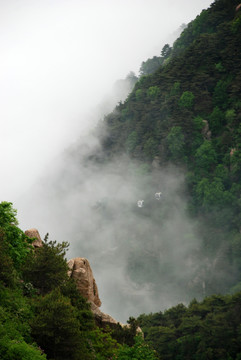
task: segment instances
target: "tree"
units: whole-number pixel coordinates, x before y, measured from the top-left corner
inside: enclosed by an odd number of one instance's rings
[[[195,96],[194,96],[192,92],[188,91],[185,91],[181,96],[179,101],[179,105],[181,108],[192,109],[194,101]]]
[[[161,54],[161,56],[165,59],[166,59],[170,56],[172,49],[169,44],[165,44],[162,49]]]
[[[175,160],[180,159],[183,157],[184,153],[184,147],[185,143],[184,140],[184,136],[182,132],[182,128],[179,126],[173,126],[170,131],[167,137],[167,141],[170,153],[171,153],[171,159]]]
[[[170,91],[170,96],[174,96],[179,95],[180,97],[180,93],[181,85],[179,81],[176,81],[173,85]]]
[[[0,282],[7,286],[10,286],[14,284],[14,268],[12,258],[9,256],[8,251],[8,246],[4,240],[4,236],[3,233],[0,233]]]
[[[55,241],[48,241],[48,234],[43,241],[43,246],[39,248],[35,249],[34,253],[29,254],[25,263],[23,267],[23,271],[24,279],[30,282],[39,290],[41,294],[45,294],[49,292],[63,283],[69,279],[67,274],[68,268],[67,263],[64,257],[69,244],[65,242],[63,242],[60,244]]]
[[[230,80],[225,80],[227,81],[221,80],[219,80],[216,85],[213,95],[213,101],[214,105],[219,107],[222,109],[226,109],[228,104],[228,97],[227,90],[229,83],[230,85]]]
[[[145,143],[144,146],[144,152],[146,156],[150,159],[153,159],[158,153],[158,142],[154,139],[150,137]]]
[[[160,90],[159,87],[155,86],[151,86],[153,87],[149,87],[147,91],[147,95],[151,100],[155,100],[159,95],[160,94]]]
[[[135,344],[131,347],[130,347],[126,345],[121,346],[117,352],[117,354],[114,359],[119,360],[126,360],[130,359],[137,360],[157,360],[157,356],[154,350],[153,350],[146,344],[141,336],[136,336],[135,339]]]
[[[11,260],[9,261],[13,263],[14,268],[19,270],[21,265],[23,264],[29,252],[30,252],[32,240],[28,238],[20,228],[18,228],[18,222],[16,217],[17,211],[12,207],[12,203],[8,202],[0,202],[0,234],[2,246],[5,250],[4,251],[7,257],[8,255]]]
[[[197,167],[199,173],[204,174],[208,174],[208,173],[211,169],[213,166],[214,168],[217,163],[217,155],[213,147],[211,142],[207,140],[205,140],[202,145],[198,148],[195,154],[196,167]]]
[[[19,360],[17,359],[25,360],[46,360],[46,357],[33,341],[33,340],[30,334],[30,330],[29,322],[33,317],[33,312],[27,299],[22,294],[21,290],[16,285],[15,289],[4,286],[0,282],[0,360]]]
[[[209,116],[209,120],[210,128],[211,130],[213,135],[217,135],[221,130],[223,127],[224,122],[225,118],[223,111],[217,106],[213,109],[213,110],[211,114]]]
[[[79,322],[77,316],[77,309],[71,305],[70,299],[62,295],[59,289],[55,289],[50,293],[45,296],[38,299],[35,304],[36,308],[36,315],[31,324],[33,336],[38,344],[47,354],[48,358],[58,360],[77,360],[81,359],[85,360],[93,358],[87,354],[91,352],[87,348],[87,342],[81,334]]]
[[[136,131],[134,131],[130,133],[126,141],[126,148],[128,152],[132,152],[135,148],[138,142],[138,135]]]
[[[142,62],[140,69],[140,76],[147,75],[154,73],[162,64],[163,63],[163,59],[160,57],[154,56],[153,58],[149,59],[148,59],[144,62]]]
[[[91,345],[94,357],[95,360],[100,360],[113,359],[116,352],[119,347],[118,343],[112,337],[112,332],[108,329],[104,331],[98,328],[95,329],[88,333],[88,341]]]
[[[137,101],[141,101],[143,98],[143,90],[141,89],[137,89],[135,93],[135,96]]]

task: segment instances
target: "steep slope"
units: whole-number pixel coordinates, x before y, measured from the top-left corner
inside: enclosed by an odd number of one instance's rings
[[[198,220],[196,229],[202,241],[203,272],[208,293],[226,291],[236,284],[236,290],[240,285],[241,235],[240,221],[241,215],[240,199],[241,191],[240,181],[241,169],[240,127],[241,111],[241,49],[240,45],[241,11],[238,7],[239,1],[218,0],[214,2],[208,10],[204,10],[193,22],[189,24],[175,43],[168,59],[153,75],[141,77],[129,97],[105,118],[104,125],[108,130],[102,140],[106,155],[111,158],[114,154],[127,153],[133,159],[137,159],[147,164],[153,163],[163,169],[171,163],[184,170],[189,215],[193,217],[193,221]]]
[[[124,323],[129,316],[136,316],[142,312],[159,311],[179,302],[188,302],[194,297],[200,298],[209,294],[232,291],[240,287],[241,240],[240,229],[240,132],[239,126],[241,109],[240,100],[240,12],[235,10],[239,2],[219,0],[189,24],[176,42],[162,66],[153,74],[141,77],[126,100],[104,119],[90,136],[80,140],[65,152],[51,167],[37,188],[27,194],[18,208],[30,208],[28,227],[37,226],[42,233],[54,234],[59,241],[71,241],[69,256],[73,258],[81,254],[91,262],[104,306],[103,311],[111,314],[118,320]],[[144,200],[142,208],[137,205],[138,200]],[[159,200],[154,194],[161,192]]]

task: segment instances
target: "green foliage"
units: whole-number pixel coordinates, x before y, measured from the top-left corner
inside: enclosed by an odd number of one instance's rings
[[[162,57],[155,57],[141,64],[141,76],[133,92],[123,104],[119,104],[118,109],[106,117],[104,124],[108,130],[103,132],[103,148],[109,156],[126,151],[141,162],[137,174],[152,181],[151,163],[155,154],[160,157],[162,167],[171,162],[177,163],[188,171],[186,185],[190,211],[200,238],[200,244],[190,259],[194,264],[197,257],[204,256],[202,269],[198,269],[191,280],[199,278],[204,282],[206,293],[239,290],[241,282],[241,241],[240,234],[241,212],[241,174],[240,79],[241,58],[240,35],[240,14],[234,12],[238,0],[217,0],[189,24],[171,49],[167,46],[162,52]],[[156,356],[140,339],[134,345],[132,328],[120,329],[113,335],[123,346],[119,350],[110,333],[95,329],[88,304],[78,294],[74,283],[67,279],[65,255],[67,243],[59,244],[45,241],[44,247],[31,254],[30,241],[17,226],[16,213],[11,203],[2,202],[0,209],[0,359],[47,359],[38,347],[42,342],[48,351],[47,356],[62,359],[109,359],[118,353],[117,359],[152,359]],[[194,300],[188,307],[182,305],[157,314],[143,315],[138,319],[145,334],[146,341],[158,351],[161,359],[193,359],[197,360],[216,359],[241,359],[241,297],[240,293],[232,296],[212,296],[200,302]],[[208,119],[211,137],[203,133],[204,119]],[[168,203],[157,216],[159,226],[163,220]],[[190,284],[187,280],[183,287],[185,292],[190,290]],[[30,324],[38,346],[33,344]],[[139,254],[147,259],[146,253],[141,248]],[[168,274],[169,269],[166,263],[162,266]],[[26,283],[22,282],[22,267]],[[173,279],[169,277],[164,289]],[[38,292],[31,289],[32,283]],[[147,233],[148,242],[153,243]],[[62,353],[56,348],[60,345]],[[154,241],[161,241],[158,236]]]
[[[118,343],[112,337],[112,335],[110,331],[104,332],[98,328],[96,328],[96,329],[88,333],[88,342],[91,343],[91,349],[93,353],[94,357],[94,359],[99,360],[114,359],[115,357],[114,356],[117,351],[119,347]]]
[[[31,282],[40,292],[41,294],[45,294],[64,283],[68,278],[67,274],[68,268],[65,258],[65,254],[68,247],[68,243],[64,242],[60,244],[55,241],[48,241],[48,236],[46,236],[43,242],[43,246],[36,249],[34,253],[30,253],[27,258],[27,260],[23,268],[23,272],[25,281]]]
[[[114,359],[119,360],[126,360],[130,359],[137,360],[153,360],[157,359],[156,353],[145,343],[141,336],[137,336],[135,339],[135,343],[133,347],[130,347],[126,345],[121,346],[117,352],[116,358],[115,356]]]
[[[95,360],[112,359],[118,347],[117,342],[111,337],[111,333],[96,328],[90,306],[77,290],[75,281],[67,277],[68,266],[64,257],[68,244],[64,242],[58,245],[55,241],[48,241],[47,235],[42,247],[28,253],[25,257],[25,263],[22,267],[25,280],[32,283],[25,282],[21,279],[22,273],[13,267],[13,262],[8,254],[9,248],[3,234],[0,238],[0,260],[1,279],[0,286],[0,358],[4,360],[42,360],[46,359],[61,360]],[[10,205],[4,204],[1,220],[3,228],[6,229],[9,223],[15,226],[15,211],[13,212]],[[8,288],[13,283],[11,275],[14,277],[14,287]],[[37,288],[38,292],[34,291],[33,285]],[[11,270],[10,276],[6,273]]]
[[[165,170],[172,162],[181,167],[185,174],[186,181],[184,193],[188,200],[187,213],[192,216],[194,226],[200,239],[200,247],[192,256],[206,259],[203,263],[203,269],[198,269],[197,273],[205,273],[208,279],[205,290],[189,290],[189,278],[183,286],[186,292],[195,292],[195,296],[201,296],[205,293],[228,291],[241,281],[239,260],[232,246],[235,235],[240,232],[241,212],[241,191],[239,187],[241,180],[240,154],[241,132],[240,100],[241,96],[241,51],[239,26],[240,12],[235,12],[238,0],[216,0],[209,9],[205,10],[185,28],[180,37],[176,40],[166,62],[161,56],[163,63],[151,74],[140,78],[135,89],[121,109],[128,109],[128,121],[123,122],[120,129],[120,112],[113,112],[110,117],[111,121],[105,123],[108,131],[108,141],[104,142],[104,151],[109,155],[126,153],[141,163],[145,160],[144,168],[148,168],[148,175],[141,174],[153,184],[156,170],[153,165],[153,157],[158,156],[158,164]],[[150,215],[149,209],[144,213],[152,221],[158,217],[160,223],[168,210],[163,206],[161,212]],[[221,254],[220,267],[211,272],[208,264],[217,263],[216,258],[217,254]],[[131,269],[133,278],[139,282],[141,272],[137,265]],[[158,88],[161,93],[151,99],[147,94],[153,88]],[[137,102],[135,92],[138,88],[145,96]],[[148,238],[148,244],[157,244],[155,236]],[[144,249],[138,251],[138,257],[146,256]],[[137,248],[130,256],[137,258]],[[163,267],[157,266],[156,270],[158,274]]]
[[[237,33],[240,30],[241,26],[241,15],[240,15],[235,19],[234,19],[231,25],[231,28],[233,33]]]
[[[162,49],[161,54],[161,56],[165,59],[167,59],[171,54],[172,49],[169,44],[165,44]]]
[[[147,158],[152,159],[158,154],[158,143],[155,139],[151,138],[148,138],[144,145],[144,152]]]
[[[215,65],[216,70],[220,72],[221,73],[225,72],[225,68],[223,66],[221,62],[220,62],[216,64]]]
[[[215,295],[205,298],[201,303],[194,299],[187,308],[180,304],[178,307],[174,307],[163,313],[145,315],[141,315],[138,319],[144,331],[147,343],[151,344],[156,350],[161,359],[165,360],[170,359],[182,360],[187,359],[236,359],[236,357],[241,351],[239,326],[241,317],[241,292],[231,296],[225,296]]]
[[[130,133],[126,141],[126,148],[127,152],[132,152],[134,150],[138,143],[138,135],[136,131],[134,131]]]
[[[137,101],[141,101],[143,98],[143,94],[144,96],[143,91],[142,89],[137,89],[135,93],[135,96]]]
[[[12,263],[15,269],[19,269],[25,260],[25,259],[31,248],[30,244],[31,244],[32,240],[27,237],[22,230],[17,227],[16,210],[12,208],[12,203],[6,202],[0,202],[0,229],[1,245],[4,250],[6,257],[10,258],[10,263]]]
[[[7,336],[1,339],[0,340],[0,355],[2,360],[47,360],[46,355],[41,353],[41,352],[36,346],[27,344],[24,340],[10,340]]]
[[[195,160],[198,172],[201,174],[208,174],[211,169],[214,168],[217,163],[217,155],[215,150],[213,147],[211,142],[207,140],[205,140],[202,145],[198,148],[195,154]]]
[[[214,105],[219,107],[222,109],[226,109],[226,108],[228,104],[228,97],[227,90],[229,83],[230,85],[230,80],[219,80],[216,85],[213,95],[213,101]]]
[[[214,181],[210,182],[207,178],[203,178],[197,185],[195,189],[197,199],[198,199],[199,204],[205,208],[207,210],[213,207],[213,205],[223,207],[228,205],[232,202],[233,198],[231,194],[227,191],[225,191],[225,188],[221,178],[215,178]]]
[[[36,315],[32,323],[32,333],[38,343],[47,354],[48,358],[57,360],[64,359],[84,359],[83,354],[87,353],[86,344],[83,343],[80,330],[80,325],[77,316],[77,309],[71,305],[69,298],[64,297],[58,289],[56,289],[44,297],[38,299],[35,305],[36,307]]]
[[[89,331],[93,329],[94,325],[94,320],[93,315],[90,309],[90,305],[80,294],[79,290],[77,289],[75,281],[72,279],[68,279],[68,281],[66,281],[60,286],[61,293],[64,296],[70,299],[71,305],[75,307],[77,310],[77,318],[79,322],[80,330],[83,331]]]
[[[139,327],[138,321],[134,318],[132,317],[131,316],[127,322],[129,324],[125,326],[118,325],[113,331],[112,334],[113,338],[117,340],[119,344],[125,345],[132,346],[135,344],[135,338],[137,333],[138,325]]]
[[[30,335],[30,327],[29,322],[33,317],[33,311],[19,289],[12,290],[0,285],[0,358],[4,360],[22,359],[27,360],[42,360],[46,359],[46,356],[42,354],[40,350],[33,342]]]
[[[160,89],[156,86],[152,86],[148,88],[147,93],[148,98],[149,98],[154,101],[160,94]]]
[[[172,127],[167,137],[167,139],[169,150],[171,154],[171,159],[175,160],[183,158],[184,152],[184,144],[185,146],[183,131],[182,133],[182,128],[179,126],[176,126]]]
[[[14,274],[14,270],[13,261],[8,252],[9,248],[6,242],[5,242],[3,234],[0,233],[0,282],[1,282],[6,285],[11,286],[14,284],[14,278],[15,278]]]
[[[181,87],[181,85],[179,81],[176,81],[173,85],[170,91],[170,96],[174,96],[178,95],[176,96],[180,95]]]
[[[189,91],[185,91],[181,96],[179,102],[179,106],[182,108],[190,109],[192,108],[194,103],[194,99],[195,97],[193,93]]]
[[[148,59],[144,62],[142,62],[141,66],[139,71],[141,76],[145,75],[149,75],[153,73],[160,67],[163,62],[163,59],[160,57],[154,56],[153,58],[149,59]]]
[[[236,113],[234,109],[231,109],[227,110],[225,114],[225,118],[228,124],[228,125],[232,125],[232,124],[234,121],[236,117]]]
[[[209,116],[209,120],[210,128],[212,132],[213,135],[216,135],[222,130],[225,118],[225,116],[222,110],[221,110],[217,105]]]

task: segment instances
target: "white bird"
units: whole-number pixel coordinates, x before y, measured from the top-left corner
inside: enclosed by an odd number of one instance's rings
[[[162,195],[162,192],[158,192],[160,193],[155,193],[155,198],[158,200],[160,200]]]
[[[137,206],[141,208],[143,207],[144,200],[138,200],[137,202]]]

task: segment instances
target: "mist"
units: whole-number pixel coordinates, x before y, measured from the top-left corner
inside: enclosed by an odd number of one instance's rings
[[[62,0],[39,1],[35,0],[1,0],[0,5],[0,80],[0,111],[1,131],[0,135],[1,191],[1,198],[13,202],[36,181],[43,172],[46,165],[50,162],[65,148],[87,129],[91,128],[96,118],[95,108],[110,91],[114,82],[125,77],[131,71],[138,73],[142,61],[155,55],[159,55],[163,45],[182,24],[190,21],[204,8],[210,4],[211,0],[197,0],[191,3],[186,0],[181,2],[177,1],[143,0],[90,1]]]
[[[118,79],[125,79],[129,71],[134,71],[137,76],[141,63],[149,57],[158,56],[164,44],[173,41],[173,35],[182,24],[191,21],[203,8],[207,8],[211,1],[197,0],[191,4],[187,1],[134,1],[50,1],[1,1],[1,18],[0,47],[2,54],[0,61],[1,123],[1,200],[11,201],[18,210],[18,219],[22,229],[37,227],[42,237],[48,232],[52,240],[70,242],[68,258],[80,256],[88,258],[94,273],[102,302],[102,310],[124,323],[130,316],[162,310],[179,302],[188,302],[194,294],[198,297],[204,294],[204,278],[208,276],[200,271],[203,259],[198,260],[201,250],[201,243],[193,222],[186,214],[187,201],[182,170],[175,168],[153,168],[151,176],[142,164],[132,161],[125,156],[116,158],[109,162],[96,160],[95,155],[101,152],[96,125],[105,114],[112,110],[116,103],[127,96],[130,88],[117,92],[113,86]],[[155,192],[163,192],[160,200],[155,199]],[[144,200],[142,209],[137,206],[137,200]]]
[[[140,163],[132,161],[126,156],[118,157],[108,162],[101,160],[101,149],[97,139],[93,134],[81,139],[63,154],[31,192],[25,194],[20,203],[20,208],[29,215],[25,227],[37,226],[42,238],[48,232],[51,239],[70,242],[67,258],[85,257],[89,260],[97,283],[102,304],[102,311],[108,313],[119,321],[124,322],[131,316],[137,316],[141,313],[146,313],[163,310],[180,302],[188,303],[194,295],[199,297],[204,295],[203,283],[207,275],[199,273],[203,263],[201,252],[201,242],[196,232],[194,221],[186,215],[187,200],[182,170],[170,166],[163,168],[153,168],[151,173]],[[155,199],[155,192],[162,192],[160,200]],[[137,200],[144,200],[142,208],[138,207]],[[23,222],[21,211],[18,218]]]

